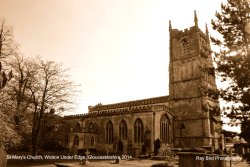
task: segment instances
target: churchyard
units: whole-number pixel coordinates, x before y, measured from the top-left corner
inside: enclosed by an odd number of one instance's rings
[[[133,160],[122,160],[118,163],[120,164],[115,164],[115,160],[108,160],[92,161],[87,165],[82,165],[81,166],[80,161],[63,161],[59,163],[67,164],[70,164],[76,167],[86,166],[91,167],[105,167],[109,166],[116,167],[133,167],[149,167],[153,165],[153,164],[164,163],[164,161],[149,160],[135,159]],[[47,163],[45,162],[39,161],[41,162],[28,162],[22,163],[24,162],[19,163],[17,162],[8,164],[7,166],[10,167],[18,167],[22,166],[29,167],[56,167],[54,164],[59,162],[60,161],[48,161]]]
[[[92,159],[88,160],[89,163],[85,165],[84,163],[85,161],[85,156],[79,156],[66,155],[62,156],[57,153],[51,153],[47,155],[40,156],[34,157],[28,154],[28,153],[18,152],[20,153],[10,154],[7,155],[8,160],[7,163],[7,167],[56,167],[57,163],[60,167],[60,164],[68,166],[79,167],[83,166],[94,167],[108,167],[106,166],[115,167],[146,167],[150,167],[152,166],[157,167],[156,164],[162,164],[166,163],[166,160],[154,160],[149,157],[150,158],[144,159],[136,158],[126,159],[122,159],[118,161],[117,161],[116,157],[111,158],[106,160],[102,159],[96,160],[98,159]],[[225,167],[249,167],[250,163],[246,161],[239,157],[235,157],[233,161],[231,161],[231,166],[230,165],[230,161],[226,161],[226,165]],[[175,155],[174,160],[174,167],[179,167],[179,157]],[[37,159],[34,161],[35,157]],[[88,151],[87,154],[89,154]],[[50,156],[50,158],[47,157]]]
[[[150,167],[155,164],[164,163],[164,161],[162,160],[160,161],[144,159],[136,159],[132,160],[121,160],[119,164],[114,164],[115,161],[105,160],[107,161],[89,161],[91,162],[87,165],[81,165],[79,161],[63,161],[60,163],[71,164],[75,167],[82,167],[86,166],[91,167],[108,167],[106,166],[115,167]],[[25,162],[18,161],[14,162],[9,163],[11,164],[8,163],[7,167],[57,167],[53,164],[58,163],[58,161],[38,162]],[[235,167],[249,167],[249,164],[245,161],[235,161],[231,164]],[[228,161],[226,167],[230,167],[230,163]],[[175,166],[178,167],[178,165]]]

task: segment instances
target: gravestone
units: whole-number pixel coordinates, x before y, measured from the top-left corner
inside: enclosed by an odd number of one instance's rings
[[[115,164],[119,164],[120,159],[119,155],[115,161]]]
[[[0,150],[0,167],[6,167],[7,165],[7,155],[5,151],[1,149]]]
[[[88,157],[90,153],[88,149],[87,149],[85,153],[86,157],[82,162],[81,164],[84,165],[88,165],[89,164]]]

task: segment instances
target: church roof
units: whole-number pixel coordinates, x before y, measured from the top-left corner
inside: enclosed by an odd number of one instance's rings
[[[151,98],[143,99],[136,100],[123,102],[111,104],[107,104],[105,105],[99,104],[95,106],[89,106],[89,112],[98,111],[114,109],[130,107],[138,106],[149,105],[163,103],[165,103],[169,101],[169,96],[158,96],[160,97],[155,97]]]
[[[156,97],[144,99],[137,100],[110,104],[105,105],[99,104],[95,106],[89,106],[89,113],[73,115],[66,116],[64,117],[68,119],[75,118],[87,118],[103,116],[110,116],[115,115],[126,114],[142,112],[152,112],[152,110],[160,110],[168,108],[166,104],[169,100],[169,96],[159,96],[161,97]],[[169,109],[168,112],[172,115],[174,115]]]

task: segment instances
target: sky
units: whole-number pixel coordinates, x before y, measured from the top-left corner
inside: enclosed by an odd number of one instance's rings
[[[168,95],[169,71],[168,73],[169,53],[169,33],[168,28],[169,20],[172,20],[172,28],[183,29],[194,26],[194,10],[197,11],[199,26],[204,32],[206,22],[210,31],[213,34],[210,23],[215,14],[215,11],[220,9],[221,0],[177,0],[173,1],[163,0],[0,0],[0,17],[6,19],[8,24],[12,26],[14,37],[22,54],[29,57],[39,56],[45,59],[55,61],[63,64],[65,68],[71,68],[72,79],[75,83],[80,84],[81,93],[78,98],[76,110],[73,114],[88,112],[88,106],[99,103],[106,104],[152,97]]]

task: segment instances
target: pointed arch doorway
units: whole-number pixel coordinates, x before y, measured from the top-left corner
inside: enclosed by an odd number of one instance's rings
[[[121,140],[119,140],[119,142],[117,144],[117,152],[122,154],[124,152],[124,148],[123,144]]]

